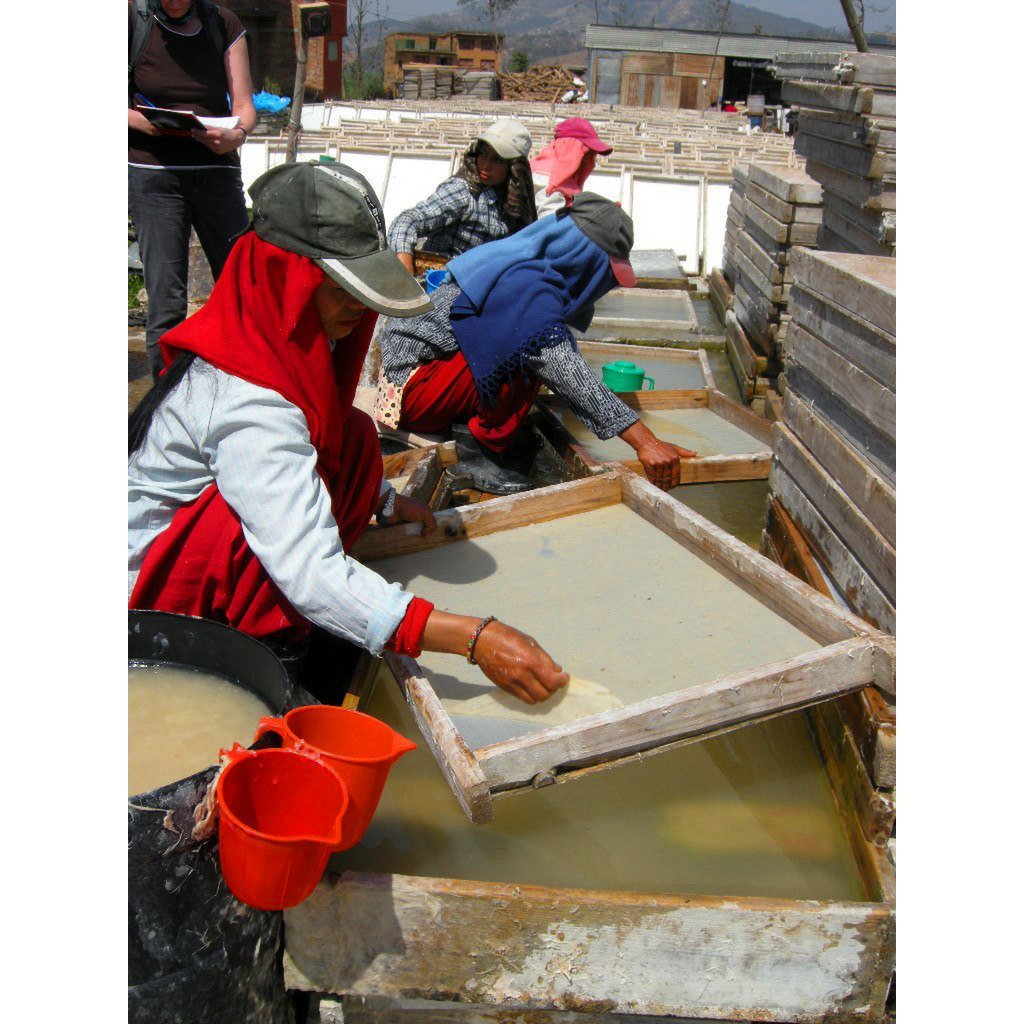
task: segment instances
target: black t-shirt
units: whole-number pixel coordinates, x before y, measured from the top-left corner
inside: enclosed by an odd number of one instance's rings
[[[136,65],[132,84],[132,99],[138,92],[154,105],[170,109],[189,110],[205,116],[223,117],[231,114],[224,58],[216,53],[203,28],[193,35],[183,35],[165,26],[151,14],[151,28],[145,48]],[[238,167],[240,163],[238,151],[218,155],[190,137],[170,135],[151,136],[129,129],[128,136],[128,163],[167,167],[220,166]],[[225,46],[229,48],[245,31],[237,15],[222,7],[217,7]],[[129,33],[133,24],[132,11],[129,3]]]

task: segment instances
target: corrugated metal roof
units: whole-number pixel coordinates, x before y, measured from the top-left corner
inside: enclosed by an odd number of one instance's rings
[[[654,28],[631,28],[614,26],[588,25],[586,30],[585,45],[591,49],[699,54],[714,55],[718,33]],[[771,59],[778,53],[801,52],[821,52],[836,53],[856,51],[852,43],[835,40],[818,40],[805,38],[742,34],[722,34],[718,50],[719,56],[761,59]],[[895,47],[872,47],[873,52],[895,52]]]

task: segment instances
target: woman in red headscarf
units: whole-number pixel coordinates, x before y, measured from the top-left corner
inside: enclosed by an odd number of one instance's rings
[[[382,464],[374,426],[351,404],[378,312],[401,317],[421,312],[430,302],[387,248],[379,201],[366,180],[345,165],[295,164],[274,168],[252,186],[254,230],[239,238],[205,307],[161,340],[167,370],[129,422],[129,606],[203,616],[227,623],[253,636],[284,644],[301,640],[315,624],[376,654],[384,647],[414,656],[422,649],[466,654],[498,685],[531,704],[545,699],[569,679],[533,639],[496,620],[444,613],[385,580],[346,554],[376,513],[379,521],[419,521],[428,533],[436,526],[429,510],[382,485]]]
[[[555,128],[553,141],[531,160],[530,166],[533,177],[538,218],[562,209],[572,197],[582,191],[587,179],[594,169],[597,156],[610,154],[614,149],[599,138],[595,129],[588,119],[573,116],[561,122]]]

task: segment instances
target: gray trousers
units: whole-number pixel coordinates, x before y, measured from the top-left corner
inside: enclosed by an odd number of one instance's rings
[[[138,239],[148,301],[146,345],[150,369],[155,379],[164,366],[158,343],[164,333],[186,318],[190,231],[194,228],[210,265],[214,280],[219,276],[234,241],[249,225],[239,169],[228,168],[180,170],[130,167],[128,181],[129,210]]]

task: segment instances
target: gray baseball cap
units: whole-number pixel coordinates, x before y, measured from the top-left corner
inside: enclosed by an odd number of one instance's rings
[[[372,187],[360,173],[342,163],[304,162],[280,165],[260,176],[248,189],[253,202],[253,227],[258,237],[281,248],[312,259],[334,281],[374,311],[396,317],[411,317],[432,309],[430,299],[388,246],[382,207]]]
[[[583,233],[602,248],[609,256],[613,273],[619,284],[625,287],[634,287],[638,281],[629,259],[634,239],[633,222],[618,203],[613,202],[595,193],[581,192],[571,198],[570,204],[557,212],[557,216],[570,216]]]
[[[520,121],[510,118],[500,118],[487,127],[477,138],[488,143],[500,158],[510,160],[520,157],[527,157],[531,148],[532,142],[528,129]]]

